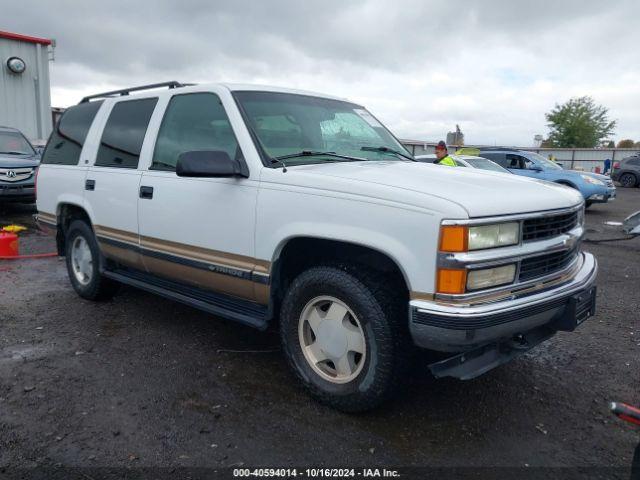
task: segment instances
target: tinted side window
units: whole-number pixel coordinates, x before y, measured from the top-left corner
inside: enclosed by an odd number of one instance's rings
[[[174,96],[169,103],[158,134],[151,169],[158,170],[175,171],[177,161],[180,154],[190,151],[225,151],[232,158],[238,159],[241,155],[236,138],[223,106],[218,96],[211,93],[194,93]]]
[[[157,102],[157,98],[147,98],[147,99],[124,101],[115,104],[110,114],[103,133],[95,164],[97,166],[102,166],[126,168],[137,168],[140,153],[150,118]]]
[[[64,113],[52,132],[43,155],[41,163],[46,164],[78,165],[81,151],[85,141],[88,132],[98,110],[102,106],[102,101],[84,103],[71,107]]]
[[[507,161],[507,160],[504,153],[489,153],[481,152],[480,155],[482,157],[490,160],[496,163],[505,168],[510,168],[507,166],[511,163]]]

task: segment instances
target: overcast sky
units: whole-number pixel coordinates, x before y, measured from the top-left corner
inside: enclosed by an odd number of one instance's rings
[[[52,105],[64,107],[77,102],[83,95],[109,89],[161,81],[259,83],[313,90],[344,97],[364,104],[400,137],[427,140],[443,139],[459,123],[467,143],[532,145],[534,134],[547,134],[544,113],[573,96],[590,95],[610,109],[610,116],[619,121],[615,137],[640,140],[640,1],[525,1],[327,0],[268,0],[54,1],[0,0],[0,29],[56,39],[55,62],[51,63]]]

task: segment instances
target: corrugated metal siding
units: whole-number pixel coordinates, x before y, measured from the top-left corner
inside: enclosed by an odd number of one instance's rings
[[[31,140],[48,138],[51,131],[51,109],[48,56],[47,47],[35,44],[0,38],[0,125],[18,128]],[[6,66],[7,58],[17,56],[23,59],[27,65],[24,74],[17,75],[10,72]]]

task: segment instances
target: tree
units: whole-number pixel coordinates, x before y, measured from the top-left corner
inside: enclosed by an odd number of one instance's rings
[[[550,131],[548,140],[554,147],[567,148],[593,148],[600,144],[601,140],[613,134],[616,124],[616,120],[610,121],[608,117],[608,109],[601,105],[597,105],[591,97],[586,96],[572,99],[562,105],[556,104],[553,110],[545,115]]]
[[[634,141],[631,139],[623,139],[618,142],[617,148],[634,148]]]

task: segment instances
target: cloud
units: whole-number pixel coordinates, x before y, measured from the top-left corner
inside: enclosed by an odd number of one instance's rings
[[[101,90],[172,79],[201,82],[230,82],[272,84],[325,92],[362,102],[400,137],[437,140],[460,123],[468,142],[531,145],[534,134],[546,132],[544,113],[574,95],[590,95],[609,108],[611,117],[620,120],[616,136],[640,139],[639,94],[640,61],[634,22],[640,12],[640,3],[632,1],[557,1],[519,2],[494,0],[445,2],[411,0],[315,1],[278,0],[192,1],[122,1],[96,2],[61,0],[54,2],[24,0],[2,4],[4,29],[57,39],[56,60],[51,66],[53,104],[67,106],[87,94]]]

